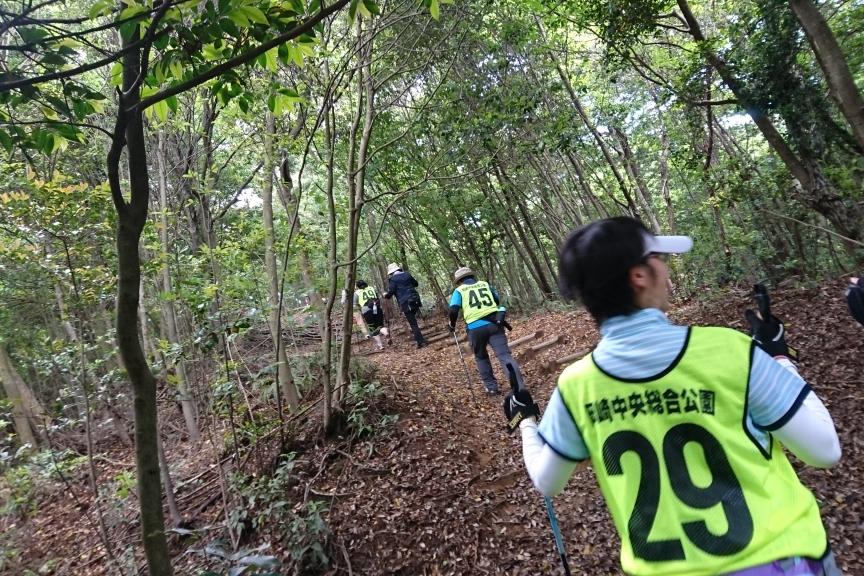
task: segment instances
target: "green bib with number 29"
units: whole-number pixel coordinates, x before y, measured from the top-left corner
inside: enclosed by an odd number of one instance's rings
[[[750,338],[729,328],[691,327],[684,348],[670,369],[654,378],[635,381],[620,381],[599,370],[590,355],[567,368],[559,378],[558,389],[585,442],[601,489],[622,540],[621,561],[625,573],[642,576],[671,575],[705,576],[729,572],[792,556],[821,557],[827,552],[827,539],[814,496],[800,482],[780,446],[774,447],[770,435],[763,445],[747,428],[747,396],[752,347]]]
[[[462,307],[465,324],[469,324],[475,321],[498,311],[498,306],[495,302],[490,285],[484,281],[478,281],[472,284],[463,284],[457,287],[456,291],[460,293],[462,300]]]

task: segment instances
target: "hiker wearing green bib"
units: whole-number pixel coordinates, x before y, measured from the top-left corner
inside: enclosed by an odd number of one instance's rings
[[[841,451],[833,422],[821,401],[798,374],[790,359],[782,322],[768,312],[766,318],[747,311],[752,338],[728,328],[675,326],[665,316],[671,285],[665,260],[668,254],[688,252],[693,242],[686,236],[653,236],[636,219],[621,217],[594,222],[572,232],[559,253],[559,284],[564,297],[580,299],[599,326],[602,338],[593,352],[564,370],[538,426],[539,409],[525,389],[505,398],[505,412],[512,426],[521,429],[524,463],[536,487],[547,497],[561,492],[579,462],[590,460],[621,541],[620,558],[624,573],[635,575],[834,576],[841,574],[831,553],[816,499],[799,481],[785,454],[787,449],[808,465],[827,468],[839,461]]]
[[[518,382],[522,385],[522,375],[518,364],[512,357],[505,332],[506,323],[505,318],[506,309],[501,304],[497,293],[486,281],[478,281],[470,267],[461,267],[454,273],[454,280],[457,286],[451,297],[449,311],[449,329],[454,332],[460,311],[463,315],[470,343],[481,379],[488,394],[500,394],[499,386],[495,377],[486,345],[491,345],[494,353],[508,378],[511,370],[515,373]]]
[[[363,280],[357,280],[354,295],[353,302],[360,310],[363,318],[376,345],[376,350],[382,350],[384,346],[381,335],[387,335],[387,330],[384,326],[384,321],[383,310],[380,303],[377,291],[374,287],[370,286]]]

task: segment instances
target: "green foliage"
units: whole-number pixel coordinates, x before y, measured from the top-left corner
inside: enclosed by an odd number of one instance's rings
[[[374,434],[380,433],[398,420],[398,415],[380,414],[380,410],[376,406],[376,402],[382,395],[384,391],[380,382],[373,380],[365,381],[358,377],[353,379],[349,388],[346,411],[346,434],[351,442],[365,439]]]
[[[312,500],[302,503],[290,502],[288,494],[295,481],[293,475],[295,453],[283,454],[272,475],[253,478],[234,478],[232,482],[243,504],[232,509],[229,514],[229,524],[235,533],[241,536],[253,531],[267,534],[280,540],[298,567],[311,569],[328,565],[329,561],[326,551],[330,531],[323,517],[327,510],[326,504]]]
[[[116,496],[122,500],[126,500],[136,487],[137,477],[133,470],[124,470],[115,475],[113,483],[114,483]]]
[[[39,498],[55,485],[61,475],[69,475],[86,462],[86,457],[78,455],[69,450],[54,451],[49,449],[30,454],[20,451],[15,455],[0,454],[0,471],[2,475],[0,479],[0,515],[9,515],[23,517],[33,513],[37,510]]]

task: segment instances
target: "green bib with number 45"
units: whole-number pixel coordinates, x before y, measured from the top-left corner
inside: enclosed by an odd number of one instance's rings
[[[475,321],[498,311],[498,306],[495,302],[490,285],[484,281],[478,281],[472,284],[463,284],[457,287],[456,291],[460,293],[462,300],[462,307],[465,324],[469,324]]]
[[[774,448],[770,435],[761,443],[747,427],[747,399],[752,343],[749,337],[727,328],[692,327],[679,357],[670,368],[653,378],[630,381],[617,380],[601,371],[590,355],[567,368],[559,378],[558,389],[587,446],[598,481],[622,541],[621,562],[625,573],[642,576],[671,575],[703,576],[720,574],[794,556],[820,558],[827,552],[827,539],[814,496],[801,484],[780,446]]]

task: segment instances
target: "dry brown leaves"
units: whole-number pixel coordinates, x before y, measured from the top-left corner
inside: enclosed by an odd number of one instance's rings
[[[417,351],[405,331],[395,337],[400,343],[368,358],[379,366],[379,377],[388,389],[377,410],[399,414],[401,420],[386,434],[351,446],[310,438],[305,444],[308,467],[298,467],[298,485],[290,496],[299,500],[310,495],[330,501],[332,574],[348,574],[348,561],[354,574],[454,575],[459,574],[563,574],[541,499],[523,470],[520,439],[506,435],[500,396],[487,397],[482,391],[470,353],[465,355],[474,396],[451,338]],[[847,316],[840,282],[818,290],[781,289],[773,294],[775,314],[786,321],[790,342],[801,350],[800,371],[829,407],[841,437],[844,453],[842,463],[828,472],[797,465],[803,480],[818,496],[832,545],[846,574],[864,574],[864,560],[859,550],[864,534],[861,482],[864,456],[860,414],[863,329]],[[573,574],[618,574],[618,540],[589,466],[578,469],[565,492],[554,500]],[[540,329],[546,331],[541,341],[563,333],[566,342],[542,351],[522,365],[526,381],[538,400],[548,399],[561,368],[549,369],[550,360],[592,347],[599,337],[592,321],[583,312],[543,313],[515,320],[511,340]],[[743,311],[749,304],[746,288],[705,293],[697,300],[678,304],[669,315],[678,323],[725,325],[744,330]],[[80,537],[62,536],[69,526],[81,523],[81,514],[58,494],[29,522],[31,547],[46,556],[64,549],[81,553]],[[198,523],[219,522],[219,507],[214,505]],[[446,321],[429,319],[424,331],[430,335]],[[178,573],[193,574],[188,555]],[[531,343],[514,348],[517,359]],[[103,573],[92,565],[80,573]],[[498,372],[499,381],[506,386],[506,379]]]

